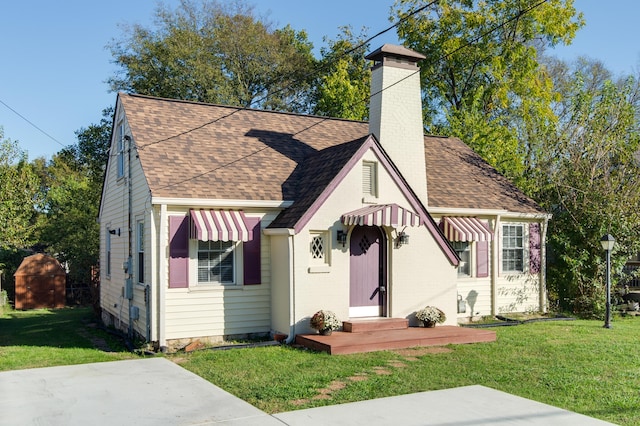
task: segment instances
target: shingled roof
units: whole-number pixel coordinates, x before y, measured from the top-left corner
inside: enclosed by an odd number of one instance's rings
[[[543,209],[485,161],[462,141],[456,138],[432,136],[425,136],[425,149],[428,189],[428,201],[430,207],[476,209],[499,210],[522,213],[544,213]]]
[[[124,109],[141,164],[153,197],[235,200],[295,201],[293,205],[276,220],[288,225],[301,215],[368,137],[368,124],[363,122],[296,114],[230,107],[120,93],[119,102]],[[504,209],[512,212],[541,213],[541,209],[458,139],[438,137],[425,137],[429,206],[455,208]]]
[[[153,197],[214,199],[292,201],[296,195],[297,182],[293,178],[297,167],[307,158],[325,149],[366,137],[368,130],[367,123],[268,111],[255,110],[155,98],[120,93],[119,98],[126,115],[144,173]]]

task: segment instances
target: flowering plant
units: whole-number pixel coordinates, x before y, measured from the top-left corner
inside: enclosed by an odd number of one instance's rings
[[[339,321],[335,313],[331,311],[325,310],[320,310],[314,314],[310,320],[310,325],[313,329],[320,330],[335,330],[339,329],[341,325],[341,321]]]
[[[446,320],[446,316],[444,312],[437,308],[432,306],[426,306],[416,312],[416,318],[423,321],[438,323],[442,323]]]

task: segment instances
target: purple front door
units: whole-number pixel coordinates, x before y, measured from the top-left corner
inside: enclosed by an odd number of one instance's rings
[[[369,226],[356,226],[351,233],[350,244],[350,308],[349,313],[350,317],[383,316],[386,302],[386,275],[384,258],[385,250],[384,237],[379,227]]]

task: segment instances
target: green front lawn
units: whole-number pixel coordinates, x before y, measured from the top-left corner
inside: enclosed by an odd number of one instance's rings
[[[599,321],[567,321],[530,323],[518,326],[493,328],[498,334],[498,342],[387,352],[334,356],[283,346],[173,354],[169,358],[218,386],[269,413],[431,390],[478,384],[622,425],[640,425],[640,319],[616,319],[611,330],[604,329]],[[86,309],[65,309],[53,311],[11,312],[0,317],[0,371],[5,370],[128,359],[137,356],[127,352],[118,339],[95,327],[92,311]],[[108,346],[111,352],[95,348],[96,343]]]
[[[0,371],[53,366],[78,364],[136,358],[134,354],[129,353],[121,340],[96,327],[95,318],[90,308],[66,308],[57,310],[5,311],[0,317]]]
[[[206,351],[172,356],[182,366],[263,410],[271,413],[409,393],[478,384],[619,424],[632,425],[640,424],[640,320],[615,319],[613,329],[604,329],[601,322],[587,321],[539,322],[517,326],[495,328],[498,334],[498,342],[405,351],[333,356],[285,347],[242,349],[231,351]]]

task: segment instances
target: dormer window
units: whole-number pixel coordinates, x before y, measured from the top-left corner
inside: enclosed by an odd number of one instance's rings
[[[377,198],[378,194],[377,181],[377,163],[373,162],[365,161],[362,165],[362,185],[363,197],[364,201],[371,200]]]

